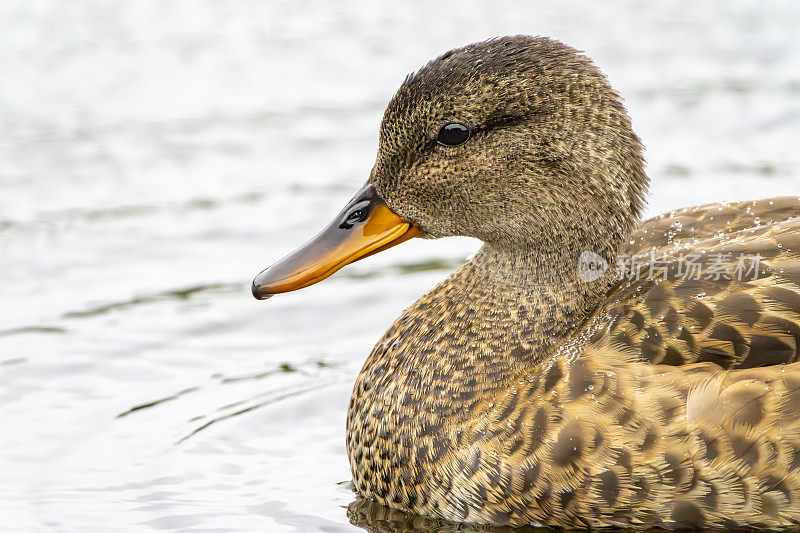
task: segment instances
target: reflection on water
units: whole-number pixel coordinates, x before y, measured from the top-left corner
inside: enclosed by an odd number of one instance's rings
[[[448,48],[500,34],[546,33],[588,51],[625,97],[644,143],[654,184],[650,212],[712,200],[800,194],[800,153],[795,146],[800,129],[800,10],[790,4],[672,3],[645,9],[637,3],[459,2],[457,6],[443,3],[279,2],[88,1],[81,3],[10,0],[0,6],[0,324],[0,524],[13,531],[356,531],[451,531],[455,526],[397,513],[354,498],[344,444],[345,414],[353,381],[373,343],[401,311],[477,249],[473,241],[412,242],[346,268],[321,285],[259,303],[248,294],[252,276],[321,229],[367,177],[375,155],[377,127],[385,105],[406,74]]]
[[[372,533],[451,533],[462,532],[469,533],[473,532],[510,533],[540,533],[554,531],[550,528],[529,526],[520,528],[478,526],[467,524],[455,524],[447,521],[411,515],[385,507],[371,500],[358,497],[347,507],[347,514],[352,524],[360,527]]]
[[[552,528],[528,526],[519,528],[479,526],[468,524],[456,524],[441,520],[437,520],[425,517],[413,516],[382,506],[372,501],[358,497],[348,506],[347,514],[352,524],[358,526],[371,533],[520,533],[541,533],[557,531]],[[745,528],[726,528],[722,530],[706,530],[710,531],[723,531],[733,533],[746,533],[754,530]],[[601,530],[607,533],[616,533],[631,532],[632,528],[605,528]],[[670,531],[665,529],[653,528],[646,531]],[[559,531],[571,531],[560,527]]]

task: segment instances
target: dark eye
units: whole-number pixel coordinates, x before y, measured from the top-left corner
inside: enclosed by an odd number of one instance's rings
[[[464,125],[457,123],[449,123],[441,128],[437,136],[437,142],[442,145],[451,146],[457,146],[462,144],[468,140],[470,136],[470,130]]]

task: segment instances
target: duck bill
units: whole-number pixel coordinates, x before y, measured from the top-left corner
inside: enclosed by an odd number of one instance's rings
[[[265,299],[277,294],[301,289],[322,281],[346,265],[387,249],[424,234],[419,228],[391,211],[377,193],[373,185],[368,185],[361,189],[328,226],[306,244],[256,276],[252,286],[252,292],[256,299]]]

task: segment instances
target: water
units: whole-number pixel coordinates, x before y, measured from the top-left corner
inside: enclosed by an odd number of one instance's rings
[[[0,4],[0,416],[0,523],[12,531],[345,531],[363,528],[442,529],[438,522],[404,518],[362,503],[347,511],[354,499],[344,447],[345,412],[352,382],[368,351],[396,315],[478,247],[474,241],[413,242],[354,265],[319,286],[264,302],[253,301],[247,286],[257,272],[317,232],[366,178],[375,154],[377,128],[384,106],[406,74],[448,48],[496,35],[522,33],[552,35],[590,53],[626,99],[637,131],[645,142],[653,186],[649,214],[700,202],[800,193],[800,40],[800,9],[791,3],[673,2],[656,6],[628,3],[444,3],[201,1],[6,1]]]

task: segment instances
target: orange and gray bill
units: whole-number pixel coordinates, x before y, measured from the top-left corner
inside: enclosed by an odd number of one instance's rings
[[[363,187],[326,228],[306,244],[256,276],[252,286],[252,293],[258,299],[266,299],[275,294],[302,289],[325,279],[346,265],[404,242],[423,233],[419,228],[392,212],[377,193],[373,185]]]

